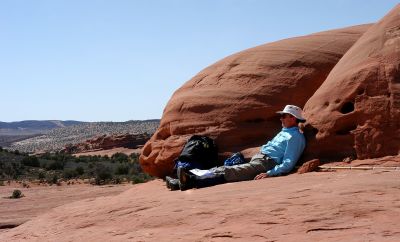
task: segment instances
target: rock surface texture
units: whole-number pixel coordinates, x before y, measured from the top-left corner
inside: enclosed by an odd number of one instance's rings
[[[0,212],[0,233],[5,231],[3,229],[15,227],[28,221],[39,215],[49,212],[53,208],[84,199],[93,199],[97,197],[101,197],[115,195],[132,188],[132,185],[128,184],[124,184],[103,186],[95,186],[87,184],[82,184],[84,181],[73,181],[74,185],[66,185],[67,183],[63,182],[61,186],[46,186],[31,184],[31,187],[24,187],[20,184],[14,183],[10,185],[0,186],[0,197],[1,201]],[[19,189],[24,196],[20,199],[6,199],[15,189]],[[8,241],[4,240],[0,239],[0,241]]]
[[[346,157],[356,157],[360,159],[380,157],[387,155],[397,155],[400,151],[400,3],[383,18],[366,32],[343,57],[334,68],[321,86],[308,101],[304,108],[309,124],[308,128],[311,128],[316,135],[308,140],[309,151],[319,158]]]
[[[230,56],[204,69],[175,92],[165,108],[159,128],[145,146],[140,157],[141,164],[144,170],[152,175],[162,177],[172,172],[173,162],[179,154],[186,140],[193,134],[200,134],[207,135],[215,139],[221,154],[228,152],[236,152],[245,149],[259,146],[276,134],[281,127],[279,120],[275,112],[280,110],[287,104],[294,104],[302,107],[324,81],[331,70],[348,50],[371,25],[363,25],[318,33],[296,38],[292,38],[270,43],[246,50]]]
[[[172,192],[167,189],[162,181],[158,180],[135,186],[131,189],[116,196],[112,196],[87,199],[68,204],[52,209],[13,229],[0,231],[0,241],[167,241],[342,241],[399,241],[400,229],[400,212],[399,171],[386,172],[374,171],[344,171],[342,172],[314,172],[260,180],[226,184],[202,189]]]

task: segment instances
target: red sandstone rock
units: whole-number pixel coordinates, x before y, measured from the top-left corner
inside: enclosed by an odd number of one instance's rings
[[[328,76],[326,80],[305,105],[305,112],[309,124],[306,129],[314,131],[315,137],[309,137],[308,150],[315,156],[319,158],[341,158],[351,156],[361,159],[377,157],[388,155],[397,155],[400,151],[400,5],[397,5],[393,10],[366,32],[342,58]]]
[[[315,159],[308,161],[303,164],[302,165],[297,171],[297,173],[301,174],[309,172],[315,171],[317,170],[319,165],[320,165],[320,160],[318,159]]]
[[[399,189],[399,171],[386,172],[374,171],[353,171],[316,172],[225,184],[207,188],[172,192],[167,189],[162,181],[158,180],[133,186],[130,190],[115,196],[86,199],[48,210],[36,216],[29,221],[13,229],[0,231],[0,241],[118,241],[250,241],[254,242],[277,241],[344,241],[348,242],[363,241],[399,241],[400,228]],[[28,207],[38,205],[44,208],[46,204],[50,202],[47,196],[35,196],[38,200],[32,201],[30,195],[18,201],[1,203],[0,210],[11,210],[15,209],[15,203],[23,202]],[[13,215],[18,216],[19,210],[14,210]]]
[[[115,195],[132,188],[132,184],[125,184],[101,186],[95,186],[87,184],[81,184],[85,181],[79,180],[74,182],[74,185],[67,185],[64,181],[61,186],[56,186],[40,185],[31,183],[29,188],[16,182],[12,182],[4,186],[0,186],[0,234],[5,231],[6,228],[12,228],[32,219],[37,216],[48,212],[53,208],[85,199],[90,199],[92,200],[97,197],[101,197]],[[20,199],[6,199],[5,196],[10,196],[15,189],[20,189],[25,196]],[[0,238],[0,241],[9,241]]]
[[[228,57],[208,67],[199,73],[175,92],[165,108],[159,128],[143,149],[140,161],[144,170],[152,175],[163,177],[171,172],[173,165],[173,161],[179,154],[188,137],[194,134],[201,134],[208,135],[215,139],[221,153],[228,152],[235,152],[245,149],[259,146],[276,134],[281,127],[275,112],[282,109],[286,104],[294,104],[302,107],[322,83],[336,63],[370,25],[362,25],[347,28],[317,33],[301,37],[287,39],[263,45],[243,51]]]
[[[82,143],[71,145],[66,146],[63,151],[70,153],[74,153],[94,151],[112,149],[118,147],[130,148],[134,149],[139,147],[145,144],[149,140],[150,136],[147,134],[124,134],[120,135],[113,135],[109,136],[105,135],[91,139],[87,140]]]

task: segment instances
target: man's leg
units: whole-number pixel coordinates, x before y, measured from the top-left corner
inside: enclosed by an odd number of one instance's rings
[[[178,168],[177,175],[178,173],[179,184],[180,190],[184,191],[185,190],[193,188],[199,188],[212,186],[224,183],[226,182],[224,176],[224,174],[218,173],[213,173],[213,172],[204,177],[197,176],[182,168]]]
[[[210,169],[214,176],[203,179],[193,174],[189,173],[183,169],[178,169],[178,177],[180,181],[180,186],[181,190],[184,190],[192,188],[197,187],[197,188],[210,186],[220,184],[227,182],[233,182],[249,180],[253,180],[255,176],[261,173],[264,173],[276,166],[276,163],[270,158],[262,154],[257,154],[252,157],[251,161],[248,163],[232,166],[223,166],[217,167]]]
[[[252,157],[251,161],[248,163],[238,165],[234,166],[226,167],[223,169],[224,177],[227,182],[233,182],[249,180],[253,180],[255,176],[261,173],[264,173],[276,166],[274,160],[265,155],[261,154],[257,154]]]

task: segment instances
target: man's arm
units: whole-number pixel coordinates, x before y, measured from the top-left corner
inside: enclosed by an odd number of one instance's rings
[[[288,141],[284,155],[281,164],[277,165],[272,169],[266,173],[268,177],[273,176],[278,176],[283,174],[288,173],[293,169],[296,163],[303,151],[305,146],[305,142],[304,138],[300,135],[296,136],[292,136]]]
[[[257,175],[254,179],[255,180],[266,178],[268,177],[268,174],[266,173],[261,173]]]

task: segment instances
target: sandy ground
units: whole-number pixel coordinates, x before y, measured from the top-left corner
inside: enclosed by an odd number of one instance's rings
[[[400,241],[400,171],[356,170],[347,170],[335,172],[313,172],[259,180],[225,184],[207,188],[170,192],[161,179],[142,184],[135,185],[128,190],[118,195],[88,199],[67,204],[63,201],[65,205],[52,209],[44,209],[47,213],[40,215],[17,227],[0,233],[0,241],[253,241]],[[48,191],[27,191],[27,197],[18,201],[2,200],[7,202],[6,209],[2,204],[0,213],[17,214],[21,213],[6,211],[17,209],[21,211],[33,209],[33,202],[28,201],[34,197],[38,200],[34,203],[45,207],[51,201],[44,199]],[[80,192],[78,187],[66,187],[62,195]],[[57,187],[49,188],[56,190],[51,193],[56,193]],[[104,188],[96,188],[98,192]]]

